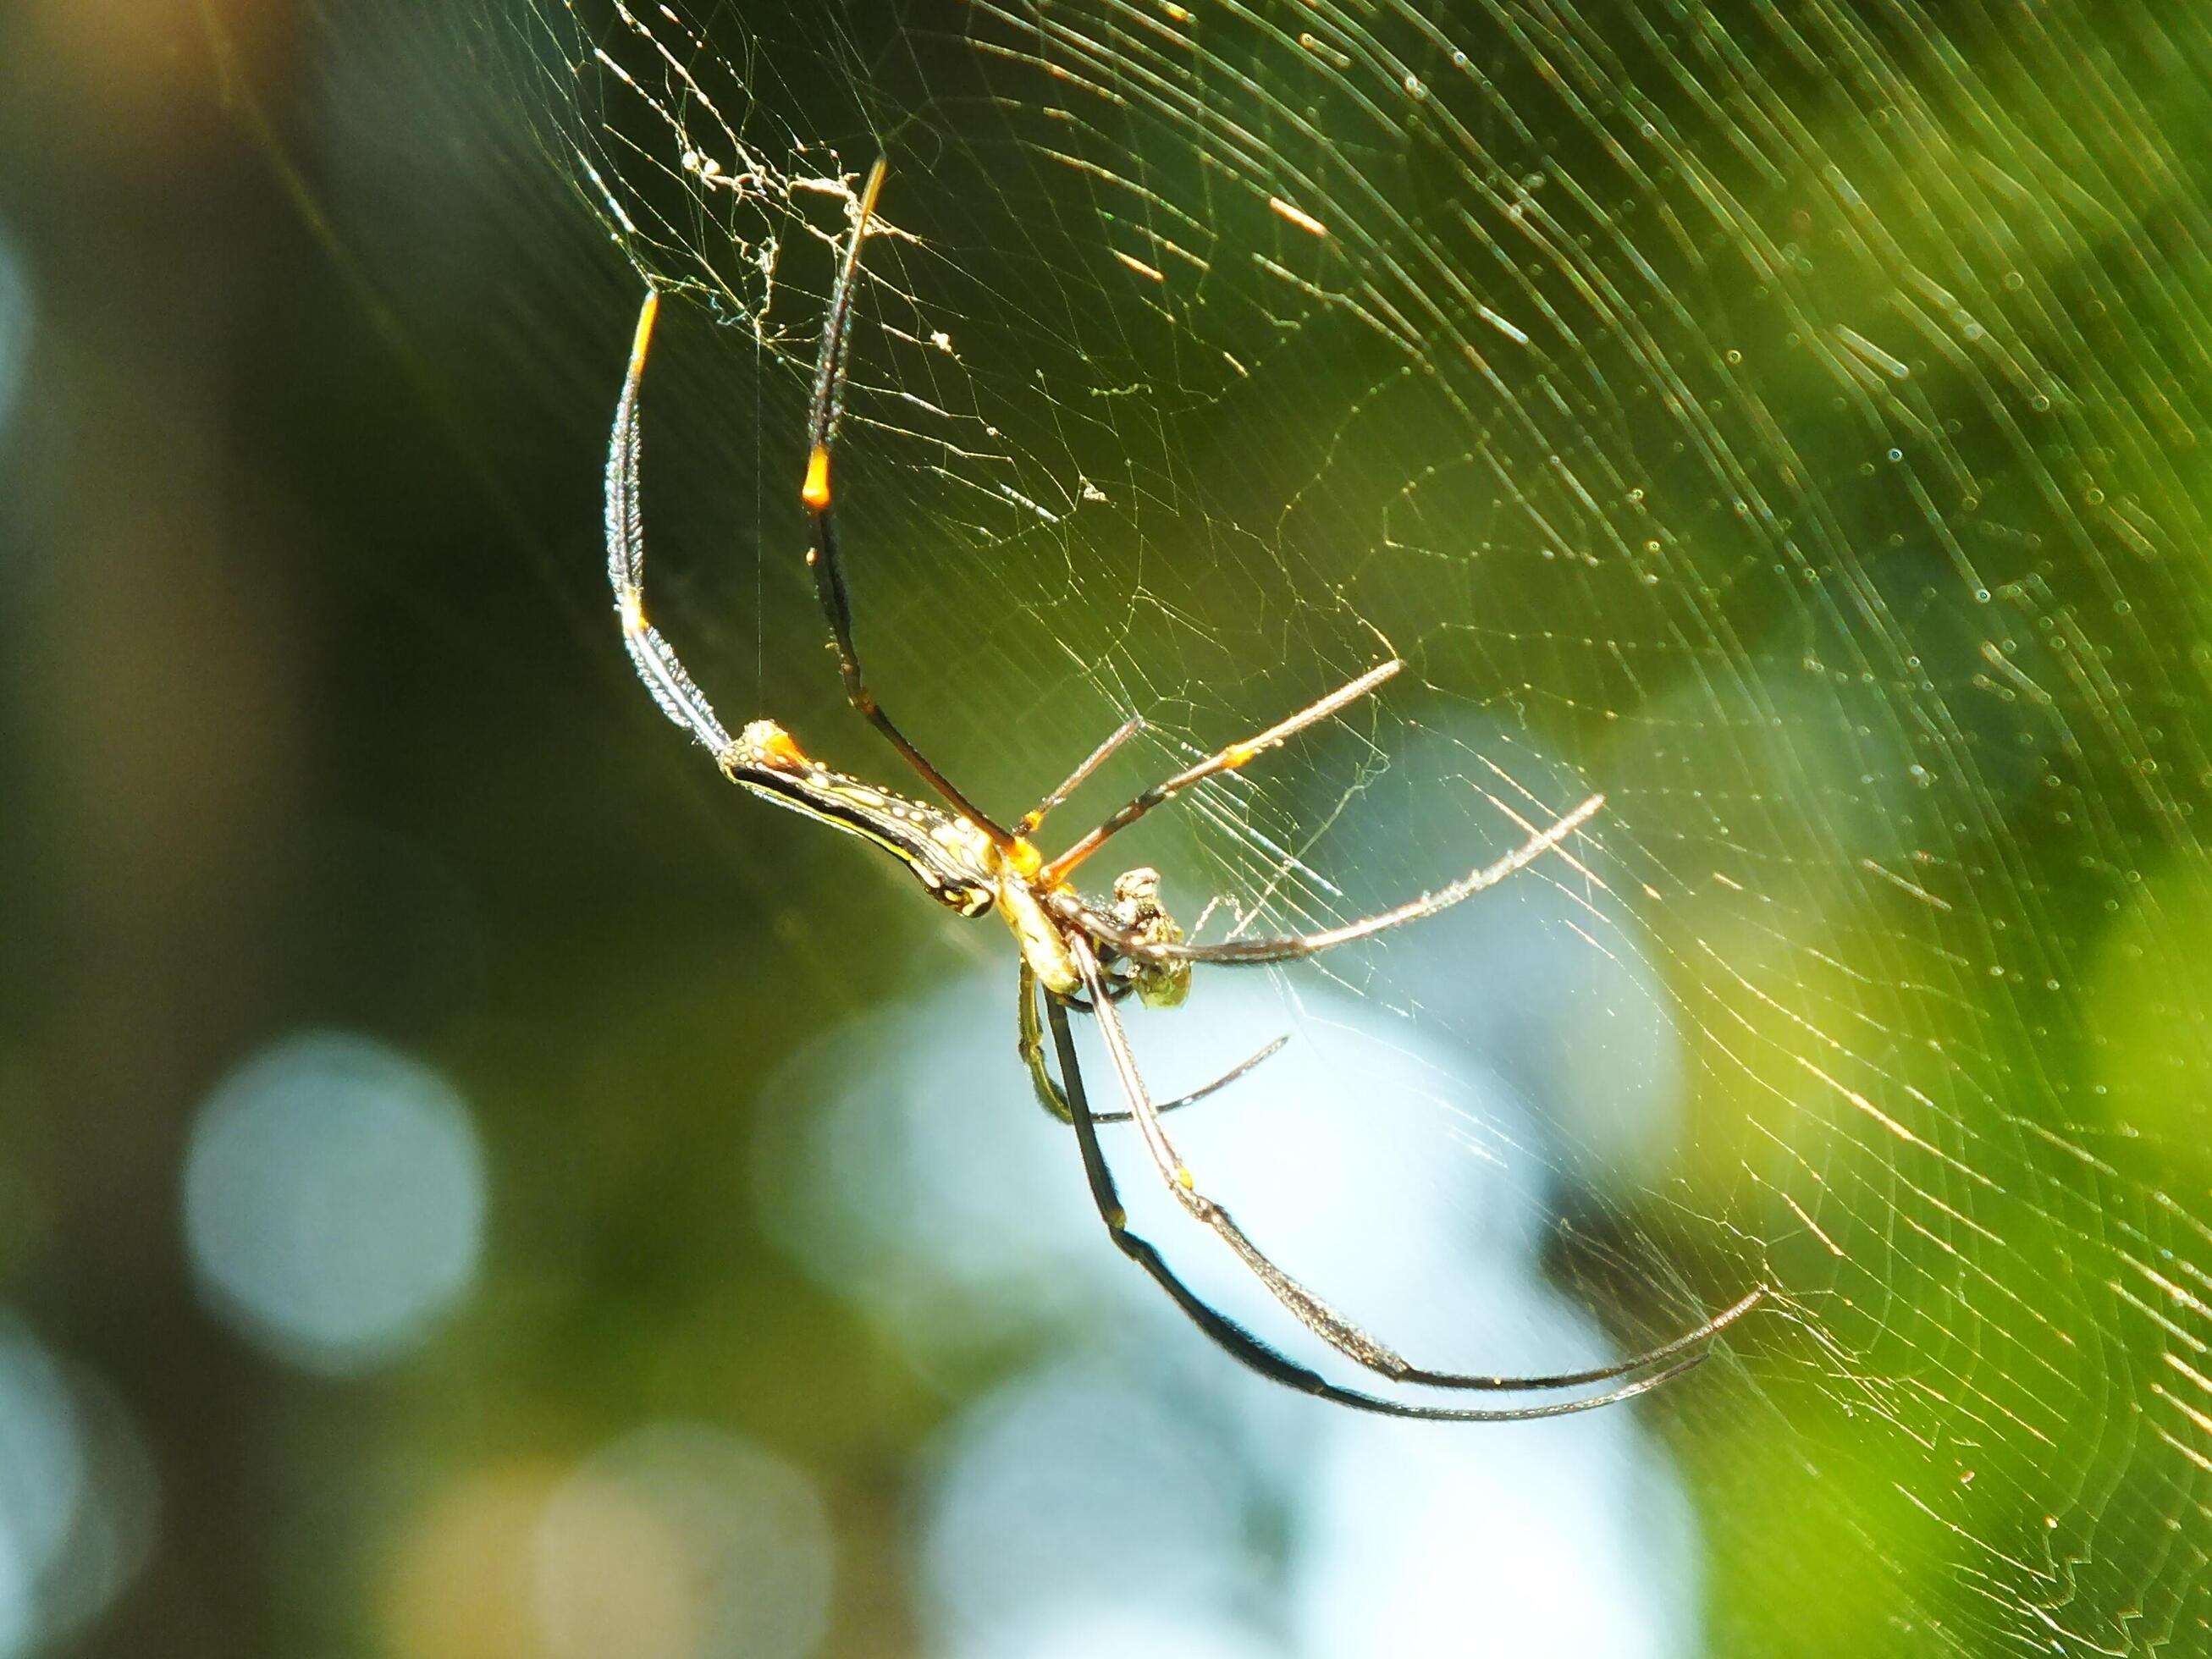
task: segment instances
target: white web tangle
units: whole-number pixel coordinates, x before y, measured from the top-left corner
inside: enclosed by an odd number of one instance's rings
[[[900,679],[1000,794],[1036,784],[1127,711],[1145,714],[1166,766],[1340,680],[1388,643],[1423,681],[1321,743],[1200,790],[1182,810],[1215,931],[1327,926],[1510,843],[1593,788],[1609,801],[1590,835],[1521,879],[1553,939],[1605,962],[1648,963],[1686,1074],[1682,1145],[1650,1167],[1569,1128],[1548,1155],[1584,1197],[1568,1232],[1583,1274],[1701,1290],[1753,1273],[1784,1306],[1746,1332],[1728,1425],[1700,1443],[1726,1496],[1706,1511],[1723,1648],[1768,1651],[1778,1602],[1856,1574],[1875,1611],[1834,1638],[1863,1651],[2195,1651],[2212,1617],[2212,1215],[2205,1161],[2208,882],[2194,825],[2207,776],[2202,656],[2211,217],[2183,137],[2204,106],[2212,33],[2148,6],[1931,13],[1881,6],[1122,4],[923,6],[887,46],[828,33],[806,64],[657,7],[599,33],[548,9],[569,159],[640,267],[716,304],[804,365],[829,261],[786,303],[781,249],[793,225],[834,243],[861,156],[823,149],[793,83],[836,79],[906,114],[854,354],[853,448],[874,454],[851,562]],[[1482,1023],[1439,993],[1480,937],[1438,930],[1332,970],[1438,1026]],[[997,752],[977,708],[1023,711],[1024,754]],[[1555,1027],[1581,1039],[1626,1010],[1595,997]]]

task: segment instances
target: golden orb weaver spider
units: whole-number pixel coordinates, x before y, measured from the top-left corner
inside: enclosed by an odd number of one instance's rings
[[[664,637],[646,620],[639,477],[641,386],[659,298],[647,289],[611,434],[605,491],[609,571],[625,643],[638,673],[664,712],[705,745],[726,779],[771,801],[872,842],[900,860],[934,899],[965,917],[999,913],[1018,942],[1019,1051],[1042,1103],[1073,1128],[1092,1198],[1115,1246],[1146,1271],[1202,1332],[1245,1365],[1273,1381],[1329,1401],[1383,1415],[1433,1420],[1511,1421],[1579,1413],[1625,1400],[1676,1376],[1706,1357],[1705,1343],[1758,1302],[1760,1288],[1673,1340],[1619,1363],[1581,1370],[1521,1377],[1443,1372],[1414,1364],[1348,1320],[1273,1262],[1222,1206],[1204,1194],[1166,1133],[1161,1117],[1235,1081],[1281,1047],[1282,1039],[1181,1100],[1154,1103],[1139,1074],[1116,1003],[1131,993],[1152,1007],[1182,1002],[1195,963],[1277,963],[1306,957],[1431,915],[1498,883],[1572,836],[1603,805],[1594,795],[1495,862],[1388,910],[1315,933],[1191,944],[1160,902],[1156,871],[1125,872],[1103,908],[1082,896],[1068,878],[1110,837],[1200,781],[1239,767],[1376,689],[1401,666],[1389,660],[1255,737],[1221,750],[1138,795],[1054,858],[1047,859],[1030,840],[1047,816],[1143,723],[1133,718],[1106,739],[1066,781],[1008,829],[982,811],[904,737],[868,687],[854,642],[851,609],[832,516],[831,467],[857,271],[886,170],[879,158],[865,183],[821,336],[811,404],[808,459],[801,493],[816,538],[807,560],[840,662],[848,699],[952,810],[883,790],[814,763],[774,720],[756,720],[732,739]],[[1394,1382],[1444,1389],[1544,1393],[1631,1379],[1598,1395],[1511,1408],[1460,1407],[1397,1401],[1328,1381],[1200,1299],[1148,1241],[1130,1231],[1096,1126],[1133,1120],[1158,1172],[1188,1214],[1215,1232],[1293,1316],[1340,1353]],[[1097,1018],[1127,1109],[1103,1114],[1088,1105],[1068,1018],[1071,1007]],[[1056,1084],[1044,1060],[1036,1006],[1042,994],[1061,1075]]]

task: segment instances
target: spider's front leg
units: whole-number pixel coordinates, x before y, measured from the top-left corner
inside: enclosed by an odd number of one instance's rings
[[[626,647],[637,673],[665,714],[717,756],[729,747],[729,735],[665,639],[647,620],[644,602],[645,556],[639,480],[641,441],[640,402],[642,380],[659,306],[658,292],[648,287],[640,311],[611,435],[605,480],[605,520],[608,573]]]
[[[854,639],[852,605],[842,562],[833,506],[832,460],[840,419],[854,295],[863,249],[872,226],[887,168],[887,159],[879,156],[868,174],[856,208],[854,228],[841,264],[820,341],[808,427],[809,454],[800,495],[812,521],[815,539],[807,558],[820,607],[830,627],[849,704],[874,726],[959,817],[980,830],[1002,852],[1013,847],[1018,837],[984,812],[913,744],[883,708],[867,680]]]

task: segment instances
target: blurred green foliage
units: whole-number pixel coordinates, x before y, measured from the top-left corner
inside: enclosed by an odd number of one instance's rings
[[[1548,1249],[1563,1283],[1630,1328],[1657,1263],[1703,1291],[1764,1276],[1778,1304],[1696,1381],[1650,1403],[1695,1499],[1716,1653],[2196,1651],[2205,1644],[2212,1467],[2212,1188],[2207,1176],[2204,497],[2210,34],[2148,6],[1668,8],[1623,1],[1586,17],[1535,5],[1187,20],[1104,9],[715,9],[700,23],[757,105],[730,118],[859,166],[887,133],[899,163],[857,347],[847,522],[865,643],[908,724],[988,801],[1026,800],[1128,711],[1207,746],[1395,649],[1419,687],[1239,794],[1130,839],[1194,896],[1266,886],[1273,843],[1327,872],[1273,895],[1291,915],[1344,913],[1457,870],[1562,775],[1608,793],[1605,920],[1649,956],[1681,1042],[1684,1124],[1659,1174],[1597,1167]],[[1,412],[0,1255],[9,1302],[122,1401],[160,1478],[162,1523],[149,1562],[81,1651],[510,1656],[541,1651],[514,1566],[563,1470],[643,1421],[720,1424],[816,1475],[839,1551],[830,1653],[914,1649],[912,1491],[935,1430],[1066,1334],[1044,1320],[950,1386],[767,1242],[756,1206],[760,1122],[819,1107],[776,1079],[813,1038],[966,971],[1012,969],[996,927],[957,930],[851,844],[730,795],[631,681],[600,586],[599,468],[640,265],[681,291],[647,400],[656,612],[732,721],[771,711],[833,764],[884,770],[842,702],[799,559],[803,380],[838,216],[828,192],[777,202],[771,325],[744,325],[755,278],[642,94],[671,83],[612,14],[543,9],[32,4],[1,15],[0,400],[21,339],[24,395]],[[245,1346],[196,1292],[178,1225],[178,1176],[197,1105],[245,1055],[312,1027],[359,1030],[435,1063],[471,1102],[493,1171],[488,1255],[466,1305],[405,1364],[348,1382],[301,1375]],[[619,247],[568,138],[582,132],[668,227]],[[1390,754],[1487,720],[1436,775],[1391,775]],[[1423,1008],[1388,956],[1344,972],[1380,1004]],[[1011,1024],[972,1063],[1018,1101]],[[1267,198],[1334,205],[1316,239]]]

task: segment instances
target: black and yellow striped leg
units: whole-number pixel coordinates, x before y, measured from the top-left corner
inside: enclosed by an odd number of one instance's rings
[[[832,454],[841,409],[855,283],[863,246],[869,233],[886,171],[886,161],[878,157],[864,185],[853,234],[843,257],[820,342],[809,425],[809,456],[801,494],[812,521],[815,540],[807,559],[822,611],[830,626],[848,702],[962,817],[980,828],[1001,848],[1012,846],[1015,836],[974,804],[908,738],[881,707],[866,680],[854,638],[852,611],[833,518]]]

